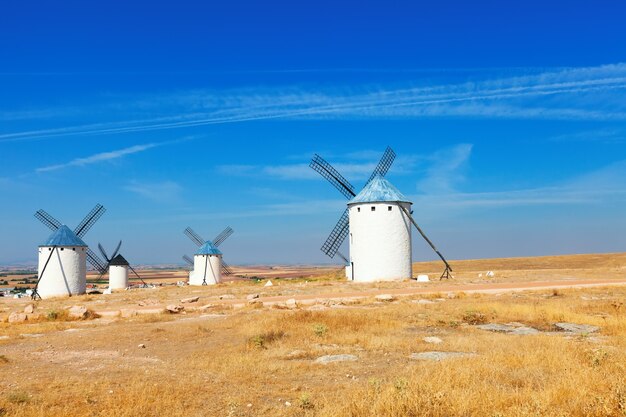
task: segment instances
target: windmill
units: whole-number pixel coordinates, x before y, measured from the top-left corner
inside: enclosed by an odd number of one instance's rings
[[[231,268],[222,260],[223,254],[218,248],[234,231],[229,226],[211,241],[203,239],[188,226],[183,232],[200,248],[194,255],[193,261],[186,255],[182,257],[188,264],[193,265],[193,269],[190,273],[188,285],[201,285],[216,284],[220,282],[222,274],[227,275],[232,275]]]
[[[443,261],[446,268],[441,278],[449,278],[452,269],[446,260],[427,237],[412,217],[411,204],[385,177],[397,154],[388,146],[382,157],[361,191],[357,194],[354,187],[331,165],[316,153],[309,166],[324,177],[343,195],[350,200],[346,209],[320,249],[331,258],[338,256],[346,262],[346,274],[349,280],[371,282],[371,281],[404,279],[412,277],[412,256],[411,223]],[[350,261],[338,250],[350,233]]]
[[[128,272],[129,268],[141,282],[143,287],[147,285],[143,279],[119,252],[122,243],[121,239],[110,258],[108,255],[103,246],[98,242],[98,247],[101,253],[106,260],[106,265],[100,275],[101,278],[108,269],[109,275],[109,290],[120,289],[126,289],[129,285]]]
[[[39,209],[34,216],[54,232],[39,248],[38,279],[32,294],[32,299],[81,294],[86,293],[86,260],[96,269],[100,270],[104,267],[95,254],[82,239],[85,235],[106,210],[102,205],[97,204],[83,219],[73,231],[45,211]]]

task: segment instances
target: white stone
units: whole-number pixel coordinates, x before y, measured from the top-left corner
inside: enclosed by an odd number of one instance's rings
[[[580,324],[570,323],[554,323],[558,330],[563,331],[580,334],[591,333],[597,332],[599,329],[599,327],[591,325]]]
[[[417,276],[417,282],[430,282],[429,277],[430,276],[423,274],[421,274]]]
[[[273,286],[273,284],[271,280],[269,280],[265,283],[264,287],[269,287]]]
[[[257,299],[259,298],[259,294],[250,294],[248,295],[247,295],[246,299],[249,300]]]
[[[172,314],[176,314],[182,312],[184,309],[184,307],[180,305],[168,305],[166,308],[166,310]]]
[[[352,281],[359,282],[391,281],[408,279],[412,278],[412,253],[411,230],[412,224],[400,206],[405,207],[410,213],[411,203],[385,202],[365,203],[349,204],[349,226],[350,262],[347,275]]]
[[[430,337],[425,337],[423,340],[424,342],[432,344],[439,344],[443,343],[443,340],[438,337],[432,336],[428,336]]]
[[[382,294],[375,296],[375,298],[378,301],[383,301],[388,302],[393,301],[396,299],[393,295],[389,294]]]
[[[181,303],[194,303],[199,301],[199,297],[197,295],[196,297],[192,297],[183,299],[181,299]]]
[[[86,290],[86,253],[87,247],[55,247],[57,248],[43,246],[39,248],[39,253],[38,270],[41,275],[45,265],[45,270],[39,282],[37,289],[38,294],[44,299],[54,297],[85,294]]]
[[[11,323],[19,323],[23,322],[27,320],[27,314],[18,312],[14,312],[9,315],[8,322]]]
[[[68,313],[70,317],[75,318],[82,319],[87,317],[88,313],[87,308],[84,306],[79,306],[78,305],[70,307]]]
[[[351,361],[357,361],[358,357],[354,355],[346,354],[339,354],[337,355],[325,355],[316,359],[314,363],[326,364],[334,362]]]
[[[112,294],[112,289],[110,288],[108,288],[104,290],[103,293],[104,295],[108,295]]]
[[[486,274],[487,277],[494,277],[495,275],[496,274],[492,271],[488,271]]]

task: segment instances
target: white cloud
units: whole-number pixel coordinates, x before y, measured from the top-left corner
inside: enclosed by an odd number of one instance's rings
[[[160,145],[156,143],[148,143],[150,144],[137,145],[113,151],[98,153],[87,157],[77,158],[66,163],[59,164],[42,167],[36,169],[36,172],[47,172],[59,170],[70,167],[78,166],[81,167],[101,162],[110,161],[121,158],[125,156],[145,151]]]
[[[426,175],[418,184],[418,189],[426,193],[433,194],[450,193],[454,191],[456,186],[465,180],[465,172],[468,167],[473,145],[469,144],[460,144],[450,148],[444,149],[436,152],[428,157],[429,166],[426,170]]]
[[[136,194],[147,199],[158,202],[172,202],[179,199],[182,189],[180,185],[172,181],[166,181],[162,182],[150,183],[136,181],[132,181],[123,187],[125,190]]]
[[[273,119],[332,118],[410,118],[456,117],[561,119],[592,120],[626,120],[626,103],[623,98],[626,87],[626,63],[595,67],[549,70],[542,73],[515,77],[501,77],[472,82],[392,89],[386,86],[367,86],[347,88],[330,88],[313,91],[292,87],[283,87],[275,89],[253,89],[233,91],[185,93],[156,100],[169,117],[139,119],[128,122],[116,122],[0,134],[0,141],[28,140],[58,136],[128,133]],[[136,111],[147,110],[135,102]]]

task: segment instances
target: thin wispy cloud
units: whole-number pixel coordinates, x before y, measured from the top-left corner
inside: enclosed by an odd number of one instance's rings
[[[135,194],[141,197],[155,202],[168,203],[174,202],[179,199],[183,189],[179,184],[173,181],[151,182],[132,181],[123,187],[124,190]]]
[[[42,167],[36,169],[36,172],[47,172],[60,170],[71,167],[82,167],[102,162],[115,160],[123,157],[141,152],[151,149],[159,145],[155,143],[151,143],[149,144],[137,145],[113,151],[99,153],[86,157],[74,159],[66,163],[59,164]]]
[[[95,164],[112,161],[131,155],[143,152],[158,147],[179,143],[193,139],[193,137],[189,137],[178,140],[159,142],[135,145],[117,150],[98,153],[85,157],[76,158],[66,163],[56,164],[38,168],[36,170],[37,173],[56,171],[72,167],[83,167]]]
[[[492,78],[477,82],[388,89],[384,86],[368,86],[345,88],[326,88],[315,91],[292,87],[235,91],[192,92],[158,99],[160,110],[170,114],[166,117],[139,119],[135,120],[0,134],[0,142],[30,140],[61,136],[68,137],[80,135],[117,134],[267,120],[293,119],[362,118],[409,118],[464,117],[580,120],[626,120],[626,101],[623,96],[626,85],[626,63],[603,66],[553,70],[516,77]],[[139,110],[152,104],[135,104]],[[190,110],[173,114],[182,108]]]

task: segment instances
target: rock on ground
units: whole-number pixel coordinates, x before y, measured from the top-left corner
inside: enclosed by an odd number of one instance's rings
[[[443,342],[443,340],[438,337],[432,336],[428,337],[425,337],[423,340],[424,342],[432,344],[439,344]]]
[[[421,299],[417,300],[413,300],[412,303],[421,304],[435,304],[435,302],[431,300],[425,299]]]
[[[28,304],[24,309],[24,313],[27,314],[32,314],[34,312],[34,308],[33,304]]]
[[[597,326],[581,324],[569,323],[561,322],[563,323],[555,323],[555,327],[560,331],[562,331],[580,334],[591,333],[597,332],[600,328]]]
[[[297,308],[297,301],[294,299],[288,299],[285,303],[288,308],[293,309]]]
[[[378,301],[383,301],[388,302],[393,301],[396,299],[393,295],[389,294],[382,294],[378,295],[374,298]]]
[[[82,319],[86,318],[88,314],[87,308],[84,306],[80,306],[76,305],[71,307],[68,312],[69,316],[73,318]]]
[[[172,314],[177,314],[183,311],[184,310],[184,306],[178,305],[168,305],[166,308],[167,311]]]
[[[261,296],[258,294],[250,294],[248,295],[247,295],[246,299],[249,300],[257,299]]]
[[[462,357],[475,356],[475,353],[465,352],[449,352],[433,351],[428,352],[413,353],[410,355],[410,359],[419,360],[425,360],[440,361],[446,359],[458,357]]]
[[[482,330],[511,334],[518,335],[529,335],[541,333],[536,329],[529,327],[525,326],[518,323],[504,324],[499,324],[491,323],[489,324],[477,325],[476,327]]]
[[[196,297],[184,298],[186,299],[181,299],[181,303],[193,303],[198,302],[199,298],[198,296],[194,296]]]
[[[320,357],[315,360],[315,363],[326,364],[334,362],[351,361],[357,361],[358,357],[354,355],[348,354],[339,354],[335,355],[325,355]]]
[[[24,313],[17,312],[13,312],[9,315],[8,319],[8,323],[21,323],[26,321],[28,316]]]

